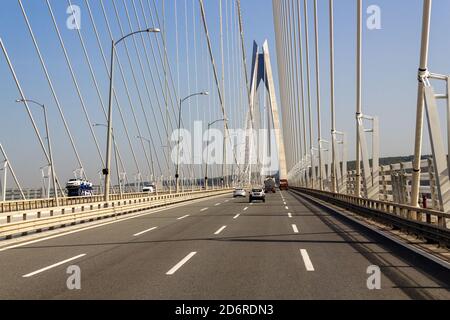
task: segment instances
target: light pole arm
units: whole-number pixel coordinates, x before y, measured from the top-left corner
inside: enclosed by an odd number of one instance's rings
[[[160,29],[156,28],[150,28],[142,30],[141,30],[130,33],[129,34],[124,36],[115,42],[114,41],[114,46],[115,46],[127,38],[136,34],[143,33],[156,33],[160,32]]]
[[[209,93],[207,92],[198,92],[200,93],[195,93],[190,95],[186,97],[180,101],[180,105],[181,107],[181,103],[182,103],[187,100],[195,96],[202,95],[209,95]]]

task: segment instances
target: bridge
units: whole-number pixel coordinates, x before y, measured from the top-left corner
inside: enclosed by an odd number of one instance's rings
[[[198,1],[120,0],[9,1],[0,23],[0,98],[3,106],[0,127],[0,299],[267,299],[398,299],[431,300],[450,299],[450,158],[450,120],[449,75],[427,68],[438,53],[431,50],[433,0],[420,0],[421,34],[417,34],[417,64],[404,63],[411,72],[417,70],[417,105],[407,107],[416,113],[415,131],[398,120],[395,129],[410,133],[414,155],[408,158],[386,158],[382,147],[390,143],[382,131],[386,114],[366,114],[365,96],[367,28],[379,28],[380,8],[359,0],[342,2],[309,0],[242,1],[238,0]],[[254,13],[268,12],[273,22],[273,37],[256,33],[267,21],[255,20]],[[337,80],[340,64],[353,67],[354,79],[343,84]],[[351,106],[342,104],[339,90],[350,91],[356,96]],[[266,189],[265,202],[249,201],[252,191]],[[341,48],[355,48],[354,57],[337,53]],[[352,9],[350,23],[342,18]],[[247,34],[268,39],[254,41]],[[234,197],[243,188],[245,197]],[[270,181],[277,186],[272,194]]]

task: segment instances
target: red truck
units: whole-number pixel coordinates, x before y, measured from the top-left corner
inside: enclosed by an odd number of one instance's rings
[[[280,183],[279,187],[280,191],[283,190],[288,190],[289,188],[288,184],[288,180],[286,179],[280,179]]]

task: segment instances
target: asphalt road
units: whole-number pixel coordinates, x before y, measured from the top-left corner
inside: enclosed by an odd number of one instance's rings
[[[159,210],[131,219],[84,230],[0,251],[0,299],[450,299],[450,275],[448,271],[374,233],[323,210],[298,196],[287,192],[267,195],[266,203],[249,204],[247,199],[233,199],[231,195],[202,201],[166,210]],[[381,289],[369,290],[367,286],[367,267],[377,265],[381,271]],[[67,286],[68,266],[79,266],[81,290],[69,290]]]

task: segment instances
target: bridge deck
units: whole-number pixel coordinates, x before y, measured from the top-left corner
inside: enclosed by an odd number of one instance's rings
[[[256,203],[249,205],[247,199],[236,199],[226,196],[178,206],[170,209],[156,209],[153,213],[122,221],[92,228],[5,250],[0,249],[0,298],[21,298],[70,299],[76,298],[165,299],[436,299],[450,299],[450,275],[448,271],[359,226],[351,224],[312,205],[293,193],[268,194],[266,204]],[[81,269],[81,290],[69,291],[65,285],[69,275],[65,272],[69,265],[78,265]],[[368,290],[366,283],[369,276],[366,272],[370,265],[377,265],[382,269],[381,290]],[[60,265],[54,265],[72,258],[76,258]]]

